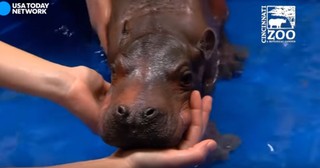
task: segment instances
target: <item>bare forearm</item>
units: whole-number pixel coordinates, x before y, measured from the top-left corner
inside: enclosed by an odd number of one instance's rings
[[[95,133],[98,133],[98,122],[103,100],[98,98],[104,97],[104,95],[107,91],[107,85],[100,74],[93,70],[84,66],[70,67],[64,66],[47,61],[36,56],[11,46],[0,41],[0,86],[21,92],[38,96],[51,100],[63,106],[89,126]]]
[[[45,60],[35,56],[31,54],[4,43],[0,41],[0,87],[3,87],[26,93],[50,99],[55,101],[61,97],[67,91],[69,86],[68,84],[72,77],[72,76],[68,74],[68,67],[62,66]]]
[[[73,163],[61,165],[53,166],[49,168],[89,168],[87,167],[94,168],[129,168],[133,166],[129,166],[129,163],[124,159],[118,158],[109,157],[105,158],[96,160],[85,161]]]

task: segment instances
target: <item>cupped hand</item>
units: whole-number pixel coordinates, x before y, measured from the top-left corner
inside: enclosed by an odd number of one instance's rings
[[[64,106],[71,112],[83,121],[88,127],[92,129],[93,132],[98,133],[99,129],[99,118],[102,111],[103,103],[105,99],[106,94],[110,87],[110,83],[106,82],[100,74],[93,70],[89,68],[81,66],[71,68],[71,73],[74,78],[70,84],[70,88],[60,103]]]
[[[207,125],[210,115],[212,107],[212,97],[210,96],[204,96],[201,100],[201,96],[199,92],[200,91],[193,91],[190,98],[190,105],[191,119],[191,123],[188,130],[187,131],[185,138],[181,143],[179,147],[182,149],[187,149],[187,148],[192,146],[201,140],[206,130]]]

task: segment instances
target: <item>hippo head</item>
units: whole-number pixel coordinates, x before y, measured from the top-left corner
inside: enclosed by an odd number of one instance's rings
[[[194,46],[182,39],[165,33],[148,33],[128,41],[124,44],[122,44],[117,54],[109,55],[108,60],[109,66],[112,72],[112,85],[107,97],[108,101],[102,118],[101,127],[101,135],[104,141],[109,144],[123,149],[142,148],[163,148],[176,146],[181,140],[190,123],[191,118],[189,108],[189,102],[190,94],[193,89],[202,89],[205,63],[212,57],[216,47],[216,37],[214,33],[211,29],[207,29],[202,36]]]

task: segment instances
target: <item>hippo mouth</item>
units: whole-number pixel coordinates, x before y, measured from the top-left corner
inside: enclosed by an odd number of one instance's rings
[[[174,114],[178,115],[169,115],[166,113],[160,113],[157,118],[152,118],[148,120],[143,120],[137,117],[129,119],[119,119],[114,113],[112,114],[108,112],[105,113],[103,118],[104,118],[102,126],[102,132],[101,136],[104,142],[108,144],[122,149],[161,148],[169,148],[176,147],[181,141],[186,130],[187,121],[183,118],[185,111],[179,110],[180,111]]]
[[[114,131],[110,131],[109,133],[105,133],[103,137],[102,137],[105,142],[110,145],[115,146],[122,149],[126,149],[147,148],[168,148],[176,146],[179,142],[181,138],[179,137],[175,137],[165,133],[165,129],[162,133],[162,129],[144,128],[128,128],[131,126],[124,127],[123,125],[123,127],[115,129]],[[112,135],[110,133],[114,132]]]

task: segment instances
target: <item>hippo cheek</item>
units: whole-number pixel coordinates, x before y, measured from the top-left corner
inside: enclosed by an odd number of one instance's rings
[[[182,122],[182,124],[185,129],[186,132],[186,129],[190,126],[192,117],[191,114],[190,106],[189,105],[189,101],[186,101],[182,106],[182,107],[179,114],[181,122]]]
[[[98,130],[97,130],[99,135],[102,135],[103,133],[103,127],[105,120],[104,122],[104,117],[106,114],[111,103],[112,98],[111,97],[111,90],[113,89],[110,89],[106,96],[105,95],[104,99],[101,104],[101,110],[98,116]]]

